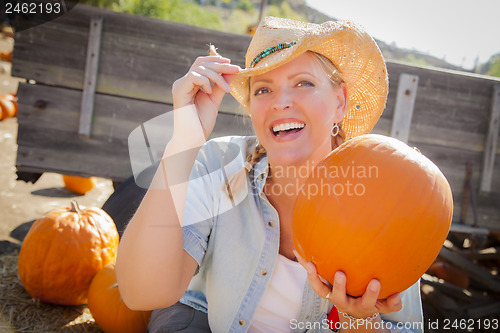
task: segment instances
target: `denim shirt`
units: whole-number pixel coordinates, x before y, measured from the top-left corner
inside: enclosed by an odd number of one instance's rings
[[[199,266],[180,302],[207,313],[212,332],[246,332],[271,276],[279,251],[280,229],[279,217],[276,210],[268,201],[263,191],[269,169],[267,156],[263,157],[248,174],[238,193],[233,193],[233,201],[223,189],[228,178],[243,168],[247,156],[257,143],[256,136],[232,136],[213,139],[205,143],[198,154],[190,176],[184,215],[183,237],[184,248],[197,262]],[[291,321],[290,332],[330,332],[326,319],[333,305],[315,293],[307,280],[304,286],[300,314]],[[403,309],[399,312],[388,314],[380,314],[383,320],[394,324],[393,332],[423,332],[422,328],[409,330],[395,328],[397,322],[409,325],[413,322],[423,325],[423,320],[419,286],[418,282],[402,293]]]

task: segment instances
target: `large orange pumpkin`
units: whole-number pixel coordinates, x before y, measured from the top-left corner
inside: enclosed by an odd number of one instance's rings
[[[352,296],[362,295],[371,279],[378,279],[381,284],[380,299],[406,289],[416,282],[436,258],[445,240],[451,224],[453,204],[450,186],[438,167],[418,151],[393,138],[370,134],[351,139],[333,151],[314,169],[296,200],[293,219],[293,236],[295,248],[303,258],[314,263],[320,275],[332,283],[336,271],[343,271],[347,277],[347,293]]]
[[[94,188],[98,180],[94,177],[83,177],[77,176],[63,175],[62,177],[66,188],[68,190],[78,194],[84,194],[88,192]]]
[[[89,289],[88,300],[88,306],[91,313],[96,322],[103,331],[107,333],[135,333],[146,332],[151,314],[151,311],[134,311],[128,308],[124,303],[120,295],[115,274],[115,263],[110,263],[97,273],[92,282]]]
[[[66,305],[87,304],[87,292],[93,278],[105,265],[115,260],[119,238],[114,222],[103,210],[95,207],[84,208],[73,201],[70,207],[51,210],[33,224],[24,240],[19,254],[18,265],[18,271],[20,279],[26,290],[31,296],[44,302]]]

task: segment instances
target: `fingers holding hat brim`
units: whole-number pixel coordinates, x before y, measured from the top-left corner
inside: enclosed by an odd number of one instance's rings
[[[231,63],[231,59],[223,57],[219,55],[209,55],[207,56],[201,56],[197,57],[191,66],[191,69],[196,68],[194,67],[198,66],[203,63],[209,63],[213,62],[222,63]]]
[[[221,89],[225,92],[230,92],[230,88],[228,83],[234,76],[234,75],[240,71],[240,67],[236,65],[231,65],[227,63],[222,64],[214,62],[210,63],[205,62],[194,68],[191,72],[193,76],[193,82],[198,84],[203,87],[204,91],[211,95],[212,91],[211,83],[216,84]],[[227,80],[223,77],[228,76]]]
[[[174,105],[178,107],[194,103],[195,98],[198,93],[202,93],[207,94],[212,101],[216,101],[221,100],[225,93],[229,92],[229,88],[228,83],[235,73],[238,73],[241,69],[239,66],[230,64],[229,59],[218,56],[204,56],[196,59],[188,72],[181,78],[175,81],[172,87],[172,91],[174,98]]]

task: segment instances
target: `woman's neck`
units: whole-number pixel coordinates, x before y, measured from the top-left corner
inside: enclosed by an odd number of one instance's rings
[[[264,191],[269,201],[278,213],[280,224],[280,242],[279,253],[291,260],[296,260],[293,251],[294,246],[293,244],[292,227],[294,206],[297,196],[303,194],[306,180],[314,165],[310,163],[302,166],[289,166],[285,167],[275,166],[270,168],[270,175],[267,179],[264,187]]]
[[[278,211],[288,210],[293,211],[293,207],[295,200],[299,194],[304,194],[306,180],[318,162],[309,160],[299,165],[274,165],[270,164],[270,175],[267,179],[264,189],[266,195],[270,202]]]

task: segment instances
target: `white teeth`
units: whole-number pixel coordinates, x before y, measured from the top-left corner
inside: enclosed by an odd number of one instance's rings
[[[276,132],[285,130],[296,129],[300,129],[304,127],[305,125],[306,124],[295,122],[291,123],[287,123],[278,125],[273,127],[273,131]]]

